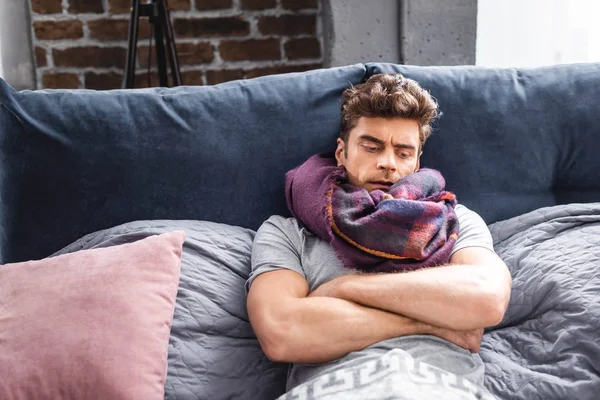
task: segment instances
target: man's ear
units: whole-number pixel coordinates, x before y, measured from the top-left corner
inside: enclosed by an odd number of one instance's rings
[[[345,145],[344,141],[340,138],[338,138],[337,141],[337,147],[335,153],[335,157],[337,161],[337,166],[342,166],[344,157]]]

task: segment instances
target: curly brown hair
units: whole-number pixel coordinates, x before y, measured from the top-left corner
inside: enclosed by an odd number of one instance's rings
[[[347,89],[343,92],[341,100],[342,106],[340,137],[346,143],[351,129],[355,127],[360,117],[405,118],[418,121],[419,127],[421,149],[432,130],[430,124],[439,114],[438,105],[434,98],[415,81],[404,77],[400,74],[375,74],[365,82]]]

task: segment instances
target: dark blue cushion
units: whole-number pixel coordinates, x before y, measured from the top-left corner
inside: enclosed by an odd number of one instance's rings
[[[528,69],[489,69],[478,67],[421,67],[386,64],[367,64],[368,74],[398,72],[417,81],[437,99],[443,114],[436,125],[435,134],[426,142],[421,166],[439,169],[447,179],[447,187],[456,193],[459,201],[479,212],[488,223],[506,219],[541,207],[567,203],[600,201],[600,123],[600,64],[578,64]]]
[[[349,84],[358,84],[364,77],[366,68],[362,65],[267,77],[228,83],[212,87],[157,88],[144,90],[99,92],[88,90],[26,91],[16,92],[0,79],[0,262],[11,262],[47,256],[88,233],[134,220],[165,219],[193,219],[213,221],[255,229],[273,213],[286,214],[284,191],[284,174],[314,153],[333,150],[339,130],[340,94]]]
[[[288,215],[283,196],[284,173],[317,152],[333,150],[339,129],[339,97],[345,88],[375,73],[398,72],[417,80],[437,98],[444,113],[426,146],[421,164],[441,170],[461,202],[479,212],[489,224],[544,206],[576,202],[600,201],[600,181],[596,172],[600,167],[600,127],[594,122],[600,111],[597,101],[600,94],[600,64],[570,65],[523,70],[468,67],[420,67],[385,64],[368,64],[233,82],[211,87],[188,87],[126,91],[14,91],[0,79],[0,262],[19,261],[46,256],[86,234],[133,220],[164,219],[196,219],[214,221],[255,229],[271,214]]]

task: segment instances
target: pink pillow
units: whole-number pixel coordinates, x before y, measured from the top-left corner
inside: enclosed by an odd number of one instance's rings
[[[179,279],[181,255],[185,232],[177,231],[114,247],[86,250],[37,261],[0,265],[0,400],[22,399],[97,399],[142,400],[163,399],[167,367],[168,343]]]

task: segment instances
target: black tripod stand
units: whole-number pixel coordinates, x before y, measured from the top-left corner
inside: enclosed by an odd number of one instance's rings
[[[133,88],[135,83],[135,71],[139,17],[144,16],[149,17],[149,21],[153,29],[156,46],[156,57],[158,69],[159,82],[160,86],[169,86],[168,79],[165,52],[165,40],[171,69],[173,85],[177,86],[182,84],[178,58],[174,41],[174,35],[166,0],[150,0],[145,4],[140,4],[140,0],[132,0],[131,14],[130,18],[127,55],[126,68],[124,83],[124,88]]]

